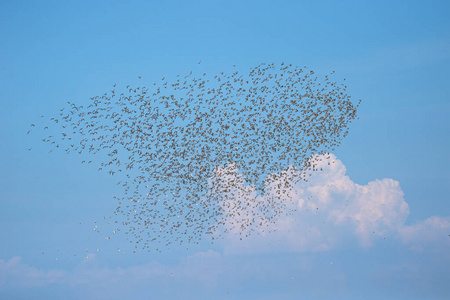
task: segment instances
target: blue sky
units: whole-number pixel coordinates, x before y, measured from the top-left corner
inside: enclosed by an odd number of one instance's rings
[[[211,1],[96,1],[0,1],[0,90],[2,109],[0,113],[1,144],[0,219],[0,298],[9,299],[178,299],[435,299],[449,298],[450,262],[450,186],[449,182],[450,110],[449,92],[450,42],[449,3],[444,1]],[[234,64],[244,72],[262,62],[289,63],[310,68],[323,75],[334,70],[339,78],[345,78],[353,99],[362,99],[358,119],[353,122],[348,136],[334,153],[337,163],[310,187],[298,187],[299,195],[314,194],[324,208],[319,214],[297,214],[292,223],[284,219],[275,235],[251,237],[243,242],[231,235],[218,244],[201,243],[186,249],[172,248],[157,254],[127,252],[127,242],[120,234],[108,241],[91,229],[101,223],[106,233],[110,229],[104,221],[116,207],[113,197],[119,192],[114,179],[92,166],[81,165],[78,157],[60,152],[48,153],[48,146],[40,141],[42,133],[26,134],[31,123],[39,122],[39,115],[56,115],[68,100],[84,105],[92,97],[110,90],[113,84],[124,85],[138,82],[138,76],[150,83],[163,77],[187,74],[192,70],[213,73],[231,70]],[[350,198],[353,204],[348,207],[343,203]],[[368,228],[376,233],[367,236]]]

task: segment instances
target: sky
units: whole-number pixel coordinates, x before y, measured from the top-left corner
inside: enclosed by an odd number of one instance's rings
[[[449,182],[450,114],[450,26],[449,1],[58,1],[0,1],[0,164],[0,299],[398,299],[448,299],[450,275],[450,186]],[[85,105],[91,97],[108,92],[114,84],[125,85],[141,80],[150,83],[163,78],[194,71],[213,73],[231,70],[233,65],[244,73],[262,62],[286,63],[309,67],[320,75],[336,71],[337,78],[345,78],[352,98],[362,100],[358,114],[342,144],[332,153],[335,163],[328,166],[307,185],[296,187],[297,213],[273,225],[276,232],[243,239],[231,234],[215,244],[205,242],[187,247],[172,247],[159,253],[129,253],[126,237],[118,234],[109,240],[92,230],[97,225],[107,232],[112,229],[105,223],[116,207],[114,197],[119,191],[112,177],[80,162],[76,156],[50,150],[41,140],[43,133],[27,134],[31,124],[38,122],[41,115],[54,115],[69,101]],[[308,206],[321,208],[307,210]]]

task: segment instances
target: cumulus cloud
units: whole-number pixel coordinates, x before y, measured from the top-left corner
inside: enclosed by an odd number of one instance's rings
[[[0,290],[6,288],[39,287],[51,284],[64,284],[76,289],[81,286],[89,290],[92,299],[124,298],[130,290],[145,286],[162,293],[176,282],[181,285],[214,288],[220,286],[224,276],[237,284],[246,278],[257,277],[260,271],[268,272],[275,269],[279,270],[271,279],[292,280],[312,267],[306,262],[299,263],[288,272],[292,262],[289,258],[277,269],[280,263],[279,258],[265,265],[255,256],[248,256],[239,254],[300,252],[312,256],[344,247],[352,248],[373,246],[377,240],[389,239],[399,246],[405,245],[414,251],[433,253],[440,250],[440,255],[432,256],[442,258],[443,250],[450,248],[450,217],[431,217],[412,225],[404,225],[410,211],[399,183],[392,179],[373,180],[363,185],[357,184],[347,176],[344,164],[332,154],[328,159],[324,156],[316,160],[316,169],[321,170],[303,174],[292,168],[267,184],[267,193],[259,196],[253,187],[247,184],[237,168],[231,165],[224,176],[234,184],[222,203],[225,215],[228,209],[241,209],[241,215],[231,214],[222,226],[230,232],[215,244],[223,249],[223,253],[210,250],[184,257],[176,264],[165,264],[155,261],[141,265],[124,268],[101,267],[94,254],[88,253],[88,259],[71,271],[59,270],[43,270],[24,264],[18,256],[6,261],[0,260]],[[260,211],[258,203],[266,203],[278,190],[289,214],[283,215],[274,223],[268,222]],[[248,229],[240,226],[249,218],[257,218],[258,222],[266,222],[250,235]],[[287,189],[279,183],[292,179],[292,189]],[[305,176],[308,180],[296,180],[295,176]],[[329,269],[324,270],[324,274],[329,274]],[[264,256],[267,260],[272,256]]]
[[[257,196],[252,186],[246,185],[235,167],[227,171],[227,179],[232,178],[234,189],[239,191],[224,197],[228,199],[234,198],[236,203],[248,203],[242,206],[241,218],[236,218],[237,213],[233,213],[231,219],[227,219],[225,227],[236,234],[226,235],[222,243],[226,251],[233,252],[312,251],[327,251],[344,244],[356,242],[361,247],[370,247],[376,239],[396,238],[400,235],[403,241],[407,241],[409,235],[412,241],[419,237],[412,232],[437,232],[438,228],[445,228],[446,224],[443,220],[437,221],[433,219],[412,227],[405,226],[405,222],[409,214],[409,207],[404,198],[403,192],[398,181],[386,178],[373,180],[364,185],[357,184],[346,175],[346,169],[343,163],[332,154],[314,157],[316,171],[302,173],[292,168],[283,175],[279,175],[278,180],[270,184],[277,186],[288,179],[293,188],[281,192],[287,207],[294,208],[293,213],[279,218],[276,223],[267,223],[266,227],[259,228],[256,237],[253,233],[250,237],[242,238],[242,228],[235,225],[243,223],[242,216],[249,218],[261,215],[256,211],[257,205],[249,205],[249,203],[260,203],[267,202],[273,191],[268,189],[264,196]],[[306,177],[308,181],[300,180],[299,176]]]

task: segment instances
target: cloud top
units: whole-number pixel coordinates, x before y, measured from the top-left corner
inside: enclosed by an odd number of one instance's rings
[[[261,196],[256,195],[255,190],[251,185],[245,185],[245,181],[237,168],[229,168],[226,178],[241,178],[241,180],[233,180],[235,192],[225,195],[222,199],[234,199],[233,202],[246,204],[241,206],[240,218],[236,218],[236,213],[230,214],[231,218],[226,219],[225,225],[233,234],[226,236],[223,243],[226,250],[233,252],[261,252],[282,250],[287,251],[326,251],[348,242],[355,243],[363,247],[370,247],[375,240],[401,236],[404,242],[417,237],[413,232],[442,228],[437,225],[447,226],[444,220],[434,221],[429,220],[424,224],[413,227],[404,226],[410,211],[399,182],[389,178],[373,180],[364,185],[356,184],[346,173],[346,169],[343,163],[331,154],[314,157],[316,171],[300,173],[294,167],[279,176],[270,184],[281,190],[281,199],[287,207],[291,209],[285,216],[280,218],[274,223],[266,222],[266,226],[257,229],[258,236],[242,239],[242,227],[236,226],[243,223],[245,218],[249,219],[260,215],[256,203],[270,202],[271,193],[278,189],[272,190],[266,185],[266,193]],[[283,190],[282,183],[293,188]],[[298,178],[306,175],[307,181]],[[229,205],[225,200],[225,211]],[[267,221],[261,217],[258,221]],[[280,249],[276,245],[284,245]],[[292,180],[286,184],[285,180]]]

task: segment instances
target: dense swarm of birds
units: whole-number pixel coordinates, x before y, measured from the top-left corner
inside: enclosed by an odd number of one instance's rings
[[[359,103],[353,104],[344,84],[339,84],[330,79],[334,71],[322,81],[310,70],[283,63],[279,65],[264,63],[250,69],[250,73],[241,75],[238,71],[228,74],[222,72],[209,77],[206,73],[196,77],[191,73],[185,76],[178,75],[171,83],[165,79],[148,87],[142,86],[133,87],[129,86],[121,90],[114,85],[110,92],[91,98],[92,102],[84,108],[68,101],[68,107],[61,109],[59,115],[48,120],[60,130],[42,140],[56,149],[63,149],[66,153],[95,154],[90,161],[83,159],[82,163],[100,162],[98,169],[121,178],[117,184],[123,187],[123,194],[117,197],[118,204],[115,214],[124,216],[121,226],[137,249],[151,250],[154,244],[197,243],[208,234],[215,240],[234,228],[246,235],[263,230],[264,226],[276,222],[279,217],[290,213],[291,192],[297,180],[307,180],[312,171],[317,171],[315,158],[324,157],[336,148],[348,133],[349,124],[356,118]]]

